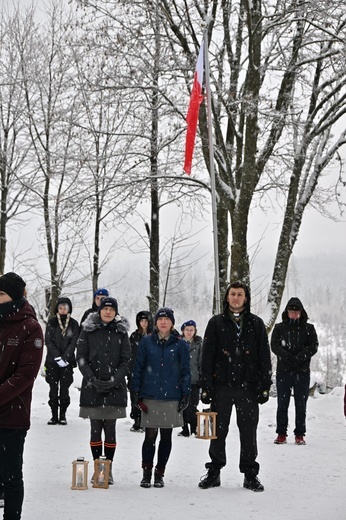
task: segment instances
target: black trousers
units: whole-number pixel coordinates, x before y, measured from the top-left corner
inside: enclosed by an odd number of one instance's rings
[[[276,432],[279,434],[287,435],[288,419],[288,411],[292,388],[294,393],[295,413],[295,425],[294,434],[300,436],[306,434],[306,406],[309,393],[310,375],[310,371],[304,372],[278,372],[276,376],[277,396],[277,427]]]
[[[184,424],[190,424],[191,432],[196,432],[197,426],[197,418],[196,414],[199,401],[199,386],[195,384],[191,384],[191,391],[190,395],[189,404],[187,408],[183,412],[183,416]]]
[[[211,410],[219,413],[216,417],[216,431],[217,439],[210,441],[209,454],[211,461],[206,464],[206,468],[215,468],[220,469],[226,465],[226,443],[233,406],[235,406],[240,439],[240,453],[239,468],[241,473],[245,473],[248,476],[254,476],[258,474],[259,470],[259,465],[256,460],[257,456],[257,430],[259,415],[259,406],[257,402],[257,395],[254,389],[249,389],[241,387],[232,387],[225,385],[215,385],[213,392],[213,396]]]
[[[55,362],[53,363],[45,363],[46,371],[46,381],[50,387],[48,404],[53,408],[57,408],[59,405],[64,408],[68,407],[70,403],[69,388],[73,382],[73,367],[69,365],[61,369]]]
[[[3,485],[4,491],[4,520],[20,520],[24,495],[24,486],[22,469],[24,444],[27,430],[23,429],[10,429],[0,428],[0,481]]]

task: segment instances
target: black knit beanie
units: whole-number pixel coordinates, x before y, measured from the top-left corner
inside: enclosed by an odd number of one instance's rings
[[[13,272],[10,272],[5,274],[0,277],[0,291],[2,291],[9,295],[13,300],[18,300],[24,297],[24,291],[26,284],[20,276]]]

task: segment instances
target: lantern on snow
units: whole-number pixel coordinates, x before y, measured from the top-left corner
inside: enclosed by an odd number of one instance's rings
[[[72,483],[71,490],[84,490],[88,489],[87,483],[88,475],[88,466],[89,462],[84,460],[84,457],[77,457],[77,459],[72,462]]]
[[[109,478],[111,461],[106,459],[106,457],[100,457],[94,461],[94,477],[93,488],[102,488],[107,489],[109,486]]]

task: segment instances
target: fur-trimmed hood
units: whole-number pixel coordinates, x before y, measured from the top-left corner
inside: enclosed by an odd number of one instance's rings
[[[92,332],[96,330],[104,327],[105,325],[102,321],[98,312],[91,312],[87,317],[85,321],[83,322],[82,327],[86,332]],[[116,315],[114,320],[107,325],[106,326],[112,328],[116,328],[118,332],[122,333],[124,334],[128,332],[130,328],[130,324],[127,318],[119,315]]]

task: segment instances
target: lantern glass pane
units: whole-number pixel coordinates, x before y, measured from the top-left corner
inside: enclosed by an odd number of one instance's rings
[[[105,481],[105,474],[106,470],[105,465],[104,463],[99,463],[98,466],[98,476],[97,474],[98,485],[103,485]]]
[[[84,480],[84,464],[77,463],[76,468],[76,483],[77,487],[82,487],[85,485]]]

